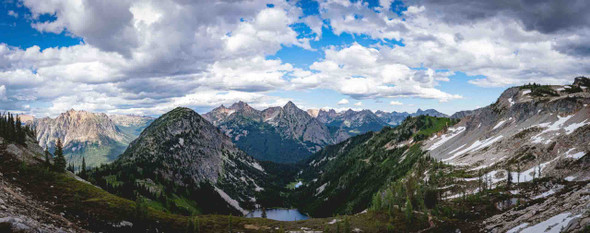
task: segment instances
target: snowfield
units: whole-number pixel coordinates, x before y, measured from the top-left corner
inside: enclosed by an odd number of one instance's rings
[[[523,229],[522,230],[513,228],[507,232],[522,233],[538,233],[542,232],[547,233],[558,233],[569,224],[570,221],[582,215],[577,215],[573,216],[568,212],[564,212],[537,224]],[[518,227],[522,228],[522,225],[519,225]]]
[[[437,148],[456,136],[460,134],[465,131],[466,128],[464,127],[459,127],[455,128],[449,128],[449,133],[445,134],[441,136],[441,139],[436,142],[430,147],[426,150],[433,150]]]

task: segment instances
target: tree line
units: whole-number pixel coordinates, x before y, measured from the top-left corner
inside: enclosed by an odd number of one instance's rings
[[[7,142],[12,143],[16,143],[21,145],[26,146],[26,140],[27,136],[32,137],[30,138],[36,139],[36,134],[35,129],[28,125],[23,125],[22,121],[18,115],[14,115],[10,113],[0,113],[0,137],[4,138]]]

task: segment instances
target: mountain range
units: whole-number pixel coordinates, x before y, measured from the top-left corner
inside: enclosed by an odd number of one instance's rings
[[[590,182],[590,106],[590,79],[579,77],[571,85],[546,85],[532,84],[509,88],[491,105],[465,113],[461,119],[426,115],[408,116],[401,124],[359,134],[337,142],[327,140],[335,131],[318,119],[322,113],[310,114],[291,104],[259,111],[242,102],[215,110],[207,119],[190,109],[179,107],[152,121],[119,157],[80,176],[52,168],[53,159],[44,157],[40,141],[27,136],[26,142],[20,144],[0,139],[0,187],[7,192],[0,192],[0,230],[42,229],[48,231],[151,232],[235,232],[317,231],[408,232],[585,232],[590,228],[589,198]],[[251,124],[257,127],[270,127],[261,132],[274,132],[277,138],[294,137],[320,143],[330,143],[296,165],[258,161],[234,143],[235,137],[246,137],[252,133],[228,131],[228,122],[239,126]],[[107,115],[71,111],[58,117],[73,135],[82,134],[77,128],[99,131],[93,125],[79,122],[111,122],[100,125],[113,132],[111,138],[120,137],[120,130]],[[239,217],[250,211],[275,207],[294,208],[314,218],[306,221],[280,222],[268,219]],[[366,112],[358,115],[357,121],[376,119]],[[355,114],[343,112],[329,119],[343,119]],[[359,122],[349,123],[347,127],[360,127]]]
[[[92,167],[111,162],[119,156],[127,147],[130,142],[137,137],[142,130],[154,120],[150,117],[119,115],[107,115],[103,113],[95,113],[84,111],[77,111],[72,109],[59,115],[57,118],[35,118],[28,121],[37,130],[37,140],[42,147],[53,151],[58,138],[61,139],[64,146],[64,152],[69,163],[80,166],[84,156],[87,166]]]
[[[302,161],[325,146],[340,142],[352,136],[361,134],[371,131],[378,131],[387,126],[396,125],[408,116],[428,115],[437,116],[447,116],[433,109],[423,111],[419,109],[415,114],[393,112],[389,113],[380,111],[374,113],[369,110],[355,111],[351,109],[341,112],[337,112],[332,109],[311,109],[304,111],[291,102],[281,107],[272,107],[262,110],[255,109],[243,102],[238,102],[228,107],[222,105],[203,115],[208,120],[220,129],[233,140],[239,148],[258,159],[268,161],[287,163]]]

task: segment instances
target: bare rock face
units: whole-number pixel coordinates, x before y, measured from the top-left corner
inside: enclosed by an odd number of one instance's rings
[[[125,135],[119,132],[116,126],[109,118],[106,114],[100,114],[83,111],[77,111],[73,109],[61,114],[56,119],[46,118],[37,119],[33,124],[37,131],[39,144],[43,147],[54,147],[57,139],[58,138],[62,139],[63,143],[66,147],[74,142],[95,142],[100,144],[104,138],[109,138],[115,140],[120,141],[125,139]]]
[[[48,118],[35,119],[32,124],[37,129],[37,139],[41,147],[46,148],[53,151],[58,138],[61,139],[64,146],[64,151],[67,161],[79,166],[84,156],[88,166],[97,166],[111,161],[124,151],[127,145],[135,136],[122,132],[112,120],[105,113],[95,113],[84,111],[77,111],[73,109],[61,114],[56,119]],[[131,121],[124,124],[134,124]],[[123,118],[116,118],[122,120]]]
[[[465,111],[461,111],[457,112],[450,116],[450,118],[457,119],[461,119],[467,116],[468,116],[472,115],[474,111],[470,110],[463,110]]]

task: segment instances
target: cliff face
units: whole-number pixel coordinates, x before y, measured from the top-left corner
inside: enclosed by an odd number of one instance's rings
[[[66,146],[74,142],[91,142],[102,143],[105,138],[121,141],[125,139],[125,136],[119,131],[114,123],[109,118],[106,114],[100,114],[83,111],[70,110],[61,114],[56,119],[46,118],[37,119],[33,124],[36,128],[38,132],[38,138],[39,144],[43,147],[53,147],[57,138],[61,138]]]
[[[37,129],[37,139],[42,147],[47,148],[51,151],[53,151],[58,138],[62,140],[64,147],[64,152],[68,161],[75,164],[76,166],[80,166],[83,156],[88,166],[97,166],[111,161],[124,151],[127,145],[134,137],[121,131],[113,121],[106,114],[81,111],[70,110],[61,114],[56,119],[48,118],[35,119],[32,124]]]
[[[64,147],[64,152],[69,163],[73,163],[76,166],[81,166],[82,157],[84,157],[87,165],[92,167],[111,162],[123,153],[129,143],[138,136],[141,132],[153,119],[149,117],[126,115],[107,115],[103,113],[95,113],[84,111],[69,110],[55,118],[38,118],[29,122],[37,129],[37,139],[41,147],[46,148],[53,152],[57,138],[62,140]]]

